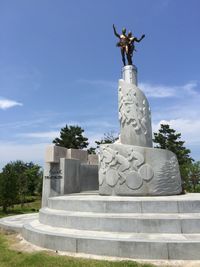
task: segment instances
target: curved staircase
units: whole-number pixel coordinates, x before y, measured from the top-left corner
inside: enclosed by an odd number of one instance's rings
[[[25,239],[39,246],[51,249],[71,252],[139,259],[152,259],[195,260],[200,259],[200,194],[191,194],[175,196],[159,197],[136,197],[100,196],[96,194],[73,194],[57,197],[49,198],[48,203],[48,207],[42,208],[39,213],[39,220],[35,220],[24,225],[22,232]]]

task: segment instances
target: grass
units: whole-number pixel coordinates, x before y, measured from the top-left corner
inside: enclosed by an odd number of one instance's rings
[[[29,213],[38,212],[41,206],[41,199],[39,197],[35,197],[33,202],[29,202],[24,204],[24,207],[21,207],[20,203],[13,206],[15,207],[8,209],[7,213],[4,213],[1,209],[0,212],[0,218],[8,216],[16,215],[21,214]]]
[[[55,254],[48,252],[34,252],[30,253],[13,250],[9,248],[11,242],[13,242],[14,236],[13,234],[6,234],[0,231],[0,267],[34,267],[75,267],[151,267],[154,265],[148,264],[140,264],[135,262],[129,261],[114,262],[108,261],[93,260],[89,259],[76,258],[65,256],[59,256]]]

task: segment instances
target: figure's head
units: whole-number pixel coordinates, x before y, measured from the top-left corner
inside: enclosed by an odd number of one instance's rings
[[[132,37],[132,32],[130,30],[128,33],[128,37]]]
[[[126,34],[126,28],[123,28],[122,30],[122,34]]]

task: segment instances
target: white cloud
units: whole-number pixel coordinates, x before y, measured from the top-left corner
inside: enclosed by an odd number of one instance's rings
[[[23,104],[21,103],[16,101],[3,98],[0,98],[0,109],[5,110],[11,108],[15,106],[22,106]]]
[[[48,131],[44,132],[40,132],[24,133],[23,133],[19,135],[25,137],[30,138],[41,138],[50,139],[55,138],[59,136],[60,131]]]
[[[146,96],[154,98],[158,98],[175,97],[179,97],[186,94],[191,95],[197,95],[199,94],[195,91],[195,87],[196,89],[198,84],[196,81],[192,81],[185,84],[186,85],[176,86],[156,85],[155,84],[147,83],[139,83],[139,87],[146,95]]]
[[[160,127],[160,124],[169,124],[171,127],[172,128],[181,133],[181,139],[185,141],[186,141],[187,144],[193,144],[200,145],[200,120],[196,119],[187,119],[180,118],[176,119],[166,120],[161,120],[160,122],[155,124],[155,123],[152,124],[153,132],[157,132]]]

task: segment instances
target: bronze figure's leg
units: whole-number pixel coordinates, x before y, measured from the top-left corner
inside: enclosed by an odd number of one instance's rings
[[[122,62],[123,60],[124,67],[126,65],[125,58],[125,52],[123,48],[121,48]]]
[[[130,54],[130,51],[127,55],[127,57],[128,65],[132,65],[132,54]]]

